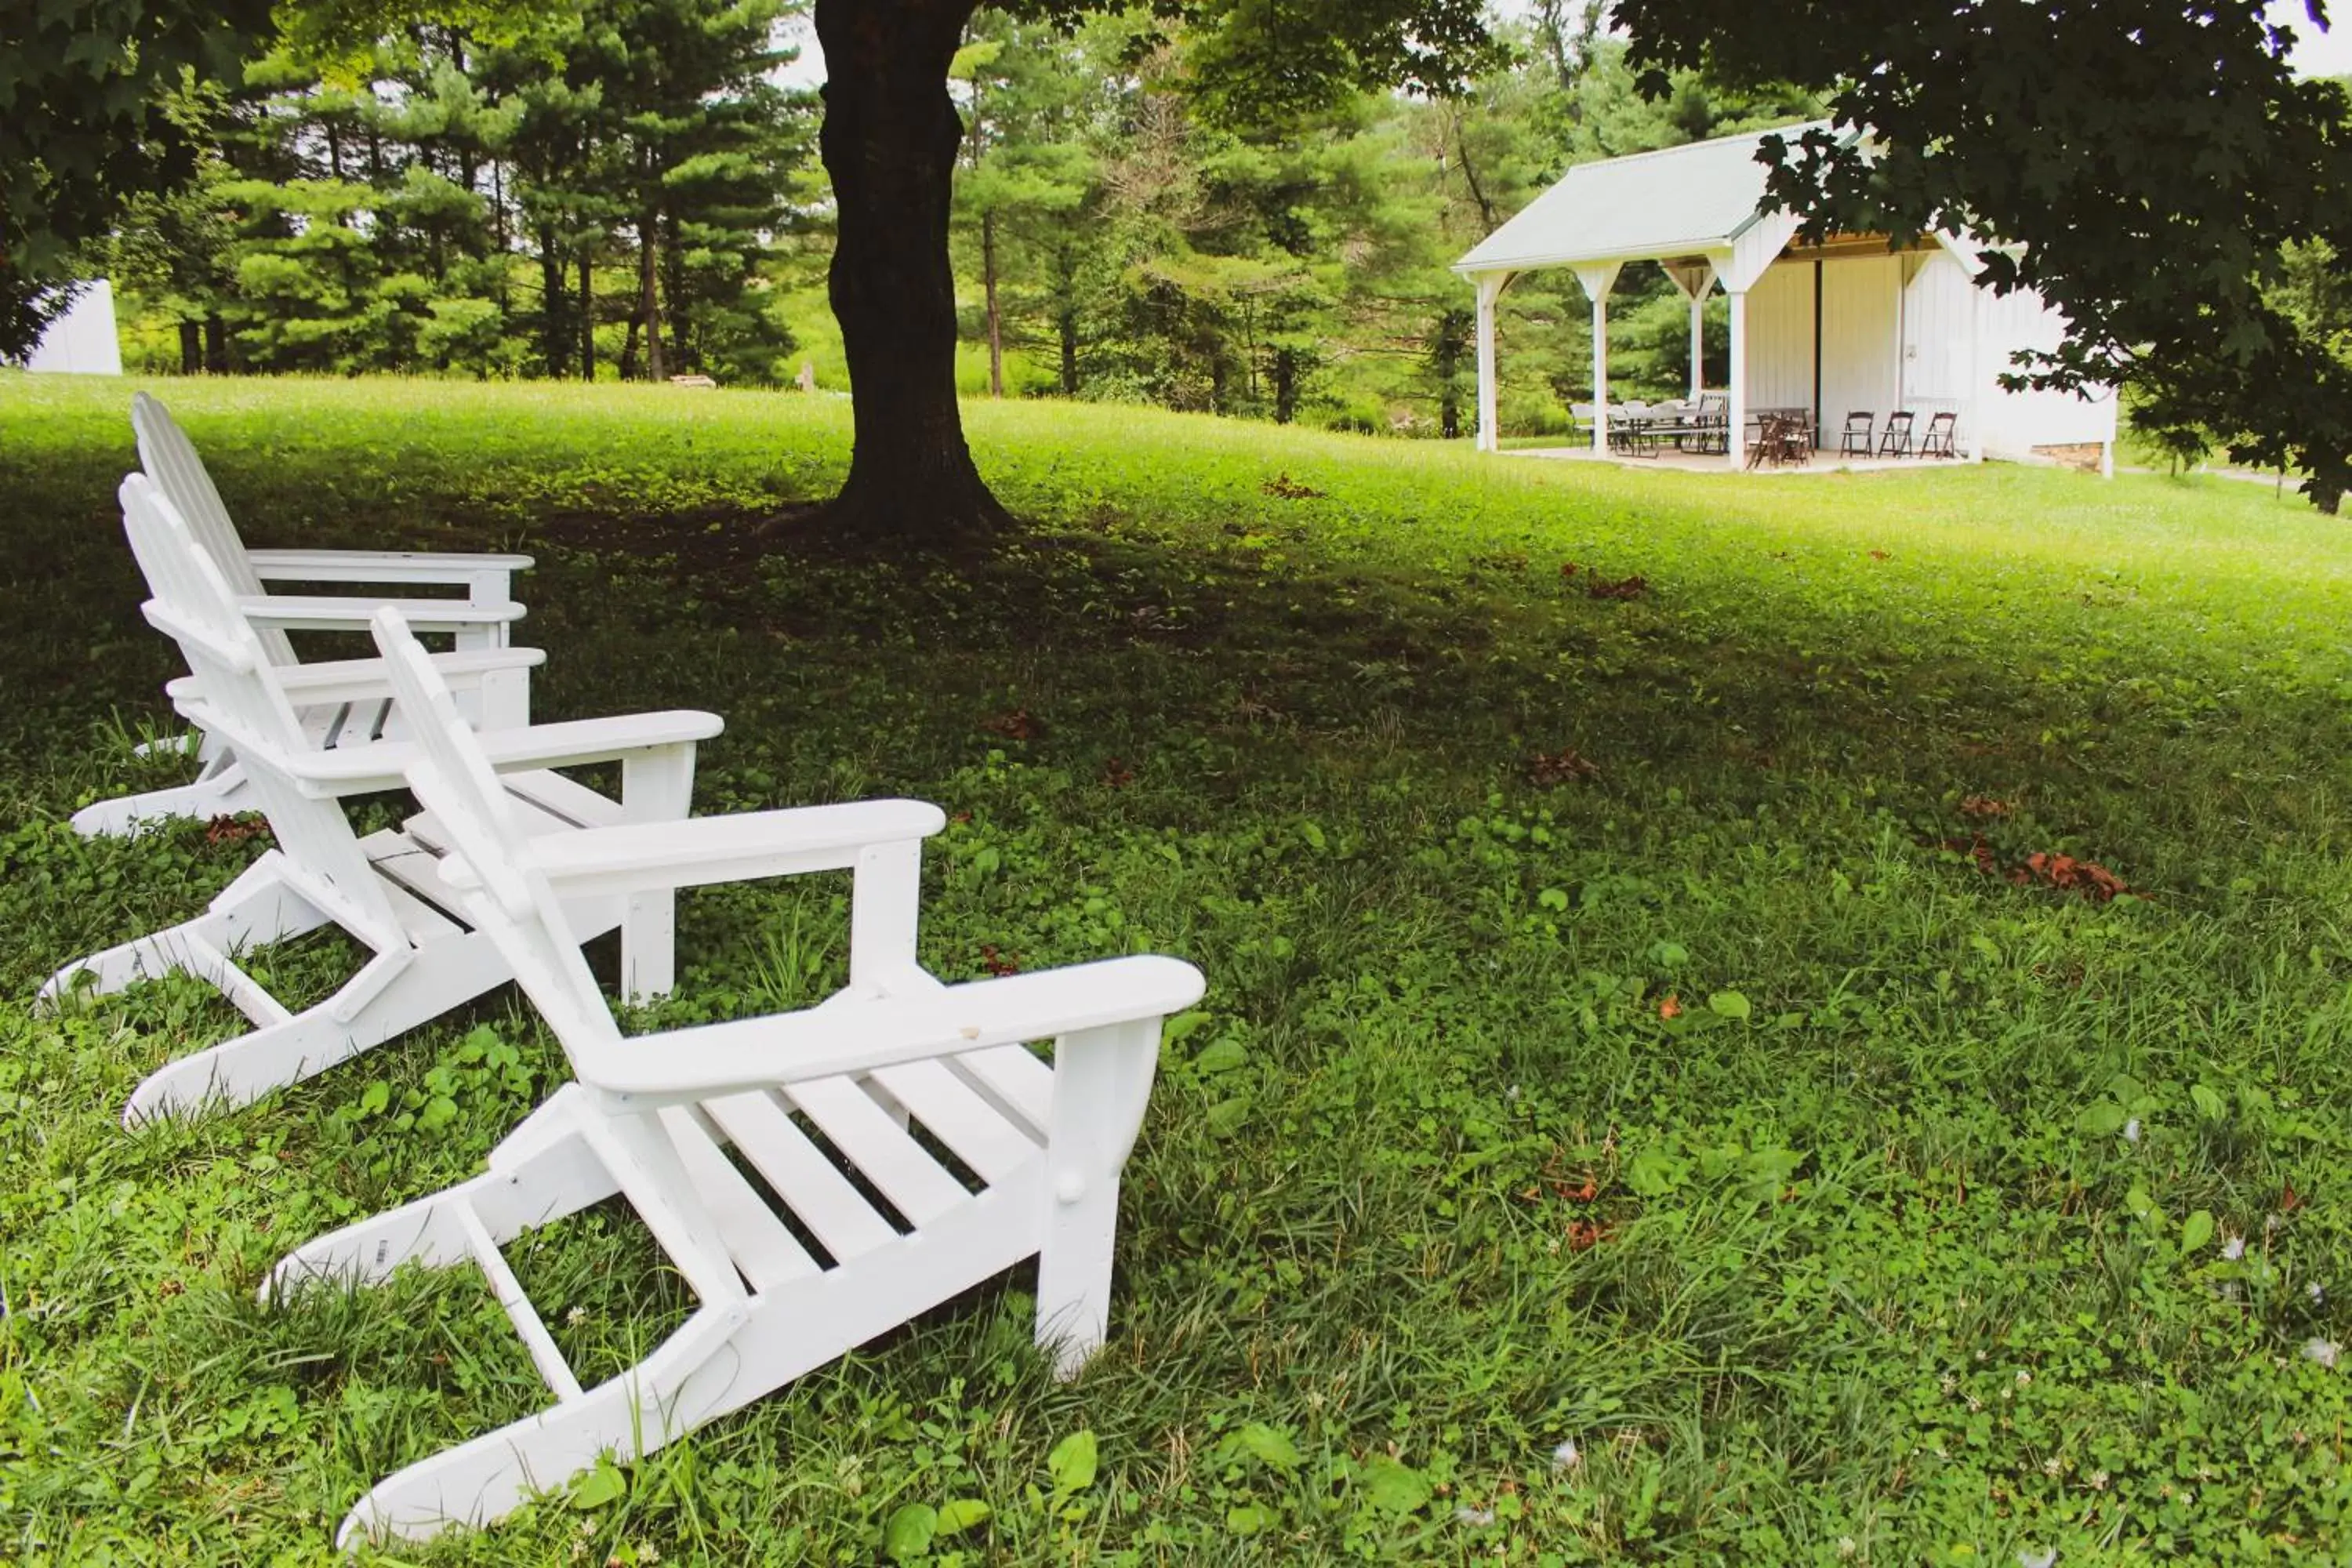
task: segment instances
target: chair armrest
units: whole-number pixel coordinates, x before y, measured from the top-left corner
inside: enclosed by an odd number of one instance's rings
[[[897,1064],[1164,1017],[1191,1006],[1204,992],[1203,977],[1192,964],[1163,956],[1134,956],[950,986],[928,994],[849,1003],[783,1015],[693,1027],[594,1045],[575,1054],[580,1079],[604,1093],[667,1100],[706,1098],[877,1069]]]
[[[585,829],[535,840],[531,852],[540,868],[566,898],[629,893],[856,868],[862,851],[873,846],[925,838],[945,826],[944,814],[935,805],[913,800],[879,800]],[[444,867],[452,886],[473,886],[471,868],[454,860]]]
[[[693,710],[672,710],[541,725],[482,731],[478,738],[493,768],[504,772],[556,768],[624,760],[634,755],[707,740],[721,732],[723,721],[715,714]],[[405,787],[405,769],[419,761],[420,751],[409,742],[377,742],[304,754],[289,760],[289,769],[309,792],[327,798]]]
[[[381,658],[314,662],[281,668],[277,678],[283,690],[298,709],[388,700],[394,696]],[[542,649],[510,647],[428,655],[454,690],[477,689],[488,675],[541,667],[547,657]],[[182,676],[167,683],[164,691],[176,708],[184,709],[198,699],[198,682],[194,676]]]
[[[488,576],[497,575],[502,584],[509,574],[533,567],[531,556],[516,554],[286,549],[247,551],[247,557],[257,577],[264,582],[279,581],[470,585]]]
[[[388,607],[401,612],[418,633],[452,631],[489,625],[507,625],[524,617],[525,607],[511,601],[478,604],[457,599],[397,600],[368,595],[336,596],[262,595],[239,596],[238,607],[253,624],[293,630],[366,630],[377,610]]]

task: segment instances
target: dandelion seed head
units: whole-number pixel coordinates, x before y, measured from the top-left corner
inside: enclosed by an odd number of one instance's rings
[[[1580,1448],[1572,1437],[1559,1443],[1552,1452],[1551,1460],[1554,1470],[1567,1470],[1577,1467],[1580,1463],[1581,1456]]]
[[[2307,1342],[2302,1351],[2303,1357],[2326,1368],[2333,1369],[2338,1364],[2339,1346],[2333,1341],[2315,1337]]]
[[[2313,1303],[2317,1304],[2325,1301],[2326,1294],[2323,1285],[2317,1281],[2312,1281],[2306,1287],[2306,1294]]]
[[[2127,1142],[2136,1144],[2141,1141],[2142,1133],[2142,1126],[2138,1118],[2132,1118],[2127,1121],[2122,1131],[2122,1135]]]
[[[2222,1256],[2226,1260],[2235,1261],[2242,1258],[2245,1249],[2244,1237],[2232,1235],[2227,1238],[2222,1248]]]
[[[1474,1527],[1481,1527],[1493,1524],[1496,1516],[1493,1509],[1483,1509],[1465,1504],[1455,1508],[1455,1517],[1459,1522]]]

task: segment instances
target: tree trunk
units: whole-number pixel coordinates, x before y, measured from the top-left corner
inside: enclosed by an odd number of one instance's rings
[[[1078,392],[1076,267],[1073,254],[1066,244],[1057,254],[1059,286],[1055,318],[1059,343],[1061,388],[1065,396],[1075,396]]]
[[[590,247],[583,245],[579,259],[579,286],[578,305],[582,375],[583,381],[593,382],[595,370],[593,331],[594,327],[594,303],[593,290],[593,256]]]
[[[194,375],[203,371],[201,324],[192,320],[183,320],[178,324],[180,346],[180,371],[184,375]]]
[[[830,300],[841,327],[853,395],[854,446],[849,479],[825,511],[828,522],[878,536],[967,537],[990,533],[1011,521],[977,473],[961,429],[955,384],[956,317],[949,238],[952,178],[963,126],[948,91],[948,68],[977,0],[816,0],[815,28],[829,70],[819,146],[837,202],[838,237],[829,275]]]
[[[216,315],[207,319],[205,324],[205,369],[210,374],[225,374],[229,373],[229,353],[226,321]]]
[[[642,314],[633,313],[628,317],[624,344],[618,363],[616,374],[624,382],[636,379],[639,346],[644,321]]]
[[[565,375],[571,356],[571,334],[566,318],[567,289],[566,269],[560,253],[552,224],[541,224],[538,237],[542,279],[542,348],[548,376],[560,379]]]
[[[659,384],[667,378],[661,335],[658,291],[656,286],[658,225],[656,214],[649,211],[641,216],[638,226],[640,239],[639,279],[640,298],[639,306],[645,333],[647,379]]]
[[[1001,399],[1003,395],[1002,327],[999,303],[993,212],[982,213],[982,232],[986,325],[990,360],[990,389],[992,397]]]

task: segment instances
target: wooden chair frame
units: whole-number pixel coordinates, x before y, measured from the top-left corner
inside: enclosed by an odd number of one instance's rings
[[[857,852],[847,989],[816,1008],[624,1039],[585,967],[567,912],[574,889],[666,886],[678,875],[677,847],[702,840],[740,855],[778,851],[776,813],[541,838],[527,835],[491,773],[489,757],[395,611],[383,613],[377,632],[416,741],[410,785],[453,835],[446,872],[562,1046],[576,1078],[491,1152],[485,1174],[307,1244],[278,1262],[263,1289],[268,1300],[318,1280],[347,1288],[382,1279],[401,1265],[478,1264],[555,1399],[540,1413],[417,1459],[375,1485],[347,1515],[339,1538],[429,1536],[452,1525],[489,1522],[610,1454],[625,1462],[770,1392],[1029,1257],[1037,1257],[1036,1333],[1064,1374],[1073,1373],[1106,1335],[1120,1173],[1146,1109],[1163,1018],[1202,995],[1200,973],[1175,959],[1140,956],[945,987],[916,963],[920,842],[912,838]],[[624,1196],[698,1301],[694,1314],[637,1364],[594,1387],[583,1386],[500,1251],[521,1233],[614,1195]],[[1023,1043],[1056,1040],[1050,1068]]]
[[[246,547],[194,447],[161,402],[144,392],[134,395],[131,417],[143,470],[177,511],[244,606],[270,660],[286,668],[297,665],[289,631],[364,632],[374,609],[387,603],[403,603],[416,629],[450,635],[458,652],[493,654],[508,646],[509,628],[525,612],[510,596],[511,575],[533,564],[529,555],[308,550],[250,551]],[[138,747],[142,755],[169,750],[194,755],[199,769],[193,782],[95,803],[74,814],[72,826],[86,835],[120,835],[157,820],[207,817],[253,809],[241,766],[220,736],[202,731]],[[327,745],[383,735],[389,717],[386,702],[320,693],[297,683],[289,689],[311,733]],[[467,689],[468,708],[492,727],[528,723],[529,679],[521,668],[488,661]],[[300,595],[269,593],[270,583],[455,588],[464,595],[398,601],[373,595]]]
[[[311,669],[275,664],[234,593],[169,502],[144,475],[132,474],[121,489],[127,531],[153,594],[143,613],[178,643],[194,674],[177,687],[185,717],[206,732],[222,735],[243,761],[244,790],[267,816],[277,843],[194,919],[65,965],[41,990],[52,1005],[79,991],[112,992],[141,979],[184,972],[214,985],[256,1027],[161,1068],[140,1085],[125,1110],[125,1121],[238,1103],[308,1077],[461,1005],[512,978],[495,943],[470,924],[440,868],[449,831],[429,813],[362,839],[352,827],[341,800],[404,787],[414,745],[383,740],[321,750],[304,731],[288,687]],[[689,807],[696,745],[722,729],[716,715],[683,710],[486,731],[481,742],[516,816],[533,834],[560,837],[590,827],[673,833]],[[727,879],[730,863],[680,847],[669,886],[576,887],[565,918],[583,940],[620,928],[623,994],[635,1001],[662,994],[674,985],[675,888]],[[334,924],[371,953],[359,971],[327,1000],[299,1011],[287,1006],[239,966],[241,953]],[[803,853],[845,867],[863,846],[917,838],[938,827],[934,811],[845,805],[789,815]],[[332,666],[341,690],[364,701],[388,700],[393,690],[380,658]],[[445,684],[478,679],[483,659],[536,659],[536,650],[436,656],[434,677]],[[621,799],[615,803],[552,770],[614,762],[621,767]]]

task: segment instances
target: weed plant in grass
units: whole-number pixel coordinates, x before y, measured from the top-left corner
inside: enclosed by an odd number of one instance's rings
[[[1056,1387],[1028,1347],[1017,1275],[642,1463],[401,1562],[1507,1562],[1936,1563],[2338,1562],[2352,1545],[2344,1453],[2352,1089],[2347,1087],[2346,542],[2339,526],[2258,488],[2002,468],[1759,479],[1620,472],[1108,408],[986,405],[969,411],[982,467],[1036,531],[979,561],[858,559],[751,531],[845,471],[847,409],[826,398],[628,389],[230,381],[164,387],[256,543],[526,547],[546,717],[691,703],[728,716],[697,791],[707,812],[904,791],[955,815],[928,859],[925,960],[949,977],[1154,947],[1199,962],[1213,990],[1174,1029],[1127,1189],[1112,1344],[1077,1384]],[[110,496],[131,455],[122,384],[0,377],[0,493],[8,497],[0,760],[0,1555],[25,1562],[317,1560],[340,1513],[372,1479],[541,1399],[530,1362],[468,1269],[265,1313],[251,1294],[265,1266],[299,1239],[461,1176],[562,1074],[537,1021],[506,995],[240,1113],[126,1136],[113,1114],[142,1070],[236,1026],[208,992],[175,981],[36,1017],[30,992],[60,962],[184,916],[267,843],[190,826],[130,842],[82,842],[62,820],[79,801],[152,779],[123,742],[161,724],[169,647],[143,626]],[[845,889],[822,880],[688,894],[673,1021],[799,1005],[839,979]],[[619,1368],[675,1320],[683,1298],[625,1220],[595,1211],[516,1248],[518,1268],[583,1373]],[[272,987],[320,987],[345,955],[329,942],[264,955]]]

